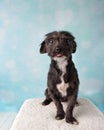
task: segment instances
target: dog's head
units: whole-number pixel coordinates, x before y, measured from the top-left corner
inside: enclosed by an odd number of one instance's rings
[[[74,39],[75,39],[73,35],[70,33],[66,31],[58,31],[60,32],[55,31],[47,34],[46,33],[46,37],[45,40],[41,43],[40,52],[40,53],[44,54],[42,53],[48,53],[49,56],[54,59],[56,58],[69,57],[71,56],[71,54],[76,52],[76,47],[77,47],[76,43]]]

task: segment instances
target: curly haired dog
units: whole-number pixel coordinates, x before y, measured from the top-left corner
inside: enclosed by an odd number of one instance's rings
[[[78,124],[78,122],[73,116],[73,109],[75,105],[77,102],[78,89],[79,83],[78,74],[74,64],[72,60],[72,53],[75,53],[76,51],[76,47],[77,47],[74,36],[69,32],[65,31],[56,31],[46,34],[46,36],[45,40],[41,43],[40,52],[41,53],[47,53],[51,60],[50,68],[48,73],[47,86],[48,86],[45,92],[46,98],[43,102],[42,104],[44,105],[48,105],[52,100],[56,106],[57,110],[56,119],[59,120],[63,119],[65,117],[66,122],[73,124]],[[67,104],[66,115],[63,109],[62,101],[67,101],[68,105]]]

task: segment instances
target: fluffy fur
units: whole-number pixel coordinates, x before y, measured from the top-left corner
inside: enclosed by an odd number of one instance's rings
[[[46,98],[43,102],[42,104],[44,105],[48,105],[52,100],[55,103],[57,111],[56,116],[55,118],[58,120],[62,119],[65,117],[66,122],[69,123],[74,124],[78,124],[78,122],[73,116],[73,110],[75,105],[77,101],[78,90],[79,86],[79,81],[77,71],[74,64],[72,60],[72,53],[75,53],[76,51],[76,47],[77,47],[74,36],[70,33],[66,31],[58,31],[60,32],[55,31],[54,32],[48,33],[46,36],[45,40],[41,43],[40,52],[41,54],[47,53],[48,55],[51,59],[50,70],[49,68],[47,83],[47,88],[45,92]],[[63,101],[67,101],[68,105],[67,104],[66,115],[63,109],[62,103],[61,102]]]

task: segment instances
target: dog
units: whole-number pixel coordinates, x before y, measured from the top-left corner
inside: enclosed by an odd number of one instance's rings
[[[72,53],[75,53],[77,48],[77,45],[74,37],[70,32],[64,31],[55,31],[47,34],[45,39],[41,44],[40,49],[40,53],[42,54],[47,53],[48,55],[51,59],[50,69],[49,70],[47,80],[47,86],[48,86],[45,92],[46,99],[42,102],[42,105],[47,105],[53,101],[56,106],[57,110],[57,113],[55,117],[58,120],[60,120],[64,118],[65,116],[65,121],[68,123],[74,124],[78,124],[78,122],[73,116],[73,111],[74,107],[77,102],[78,90],[79,86],[79,82],[78,73],[72,60]],[[66,110],[66,115],[65,112],[64,113],[62,102],[68,101],[67,102],[68,104]]]

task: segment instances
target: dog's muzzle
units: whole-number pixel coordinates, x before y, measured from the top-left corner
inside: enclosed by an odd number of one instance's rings
[[[56,51],[55,49],[56,55],[58,57],[62,57],[63,55],[63,49],[60,47],[56,47]]]

